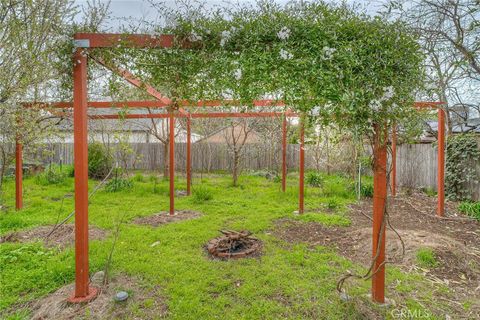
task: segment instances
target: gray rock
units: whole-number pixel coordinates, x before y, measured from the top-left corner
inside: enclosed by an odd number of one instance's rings
[[[92,276],[91,281],[94,285],[101,285],[103,282],[105,276],[105,272],[103,271],[98,271]]]
[[[117,292],[114,299],[119,302],[125,301],[127,300],[129,296],[127,292],[123,291],[118,291],[120,292]]]

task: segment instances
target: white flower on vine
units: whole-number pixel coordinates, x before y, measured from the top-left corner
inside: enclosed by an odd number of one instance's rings
[[[318,116],[320,113],[321,107],[319,106],[315,106],[311,111],[311,115],[316,116]]]
[[[382,105],[381,106],[381,101],[376,99],[372,100],[371,100],[369,104],[370,109],[372,109],[374,111],[379,111]]]
[[[333,58],[333,54],[338,50],[335,48],[331,48],[326,46],[324,47],[323,48],[323,57],[325,60],[329,60]]]
[[[228,99],[232,99],[234,95],[234,94],[233,90],[229,89],[226,89],[223,93],[223,95],[222,93],[223,98]]]
[[[220,46],[224,47],[225,45],[231,37],[231,32],[228,30],[223,30],[221,34]]]
[[[285,60],[288,60],[293,58],[293,54],[292,54],[286,50],[282,49],[280,51],[280,57]]]
[[[203,39],[202,36],[197,33],[195,32],[197,31],[194,31],[190,34],[189,39],[190,41],[194,42],[201,41]]]
[[[291,33],[290,29],[286,28],[288,27],[284,27],[277,33],[277,37],[281,40],[287,40],[289,37]]]
[[[235,70],[233,74],[235,79],[238,80],[240,80],[242,77],[242,70],[238,68],[238,69]]]
[[[383,101],[387,100],[392,99],[395,93],[393,86],[383,87],[384,93],[381,99]]]

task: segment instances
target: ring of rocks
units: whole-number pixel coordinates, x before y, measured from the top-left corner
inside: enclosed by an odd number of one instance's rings
[[[206,246],[206,249],[211,256],[215,258],[226,259],[234,259],[243,258],[260,254],[262,247],[262,242],[258,239],[252,236],[250,231],[242,230],[244,231],[223,230],[219,230],[223,235],[209,241]]]

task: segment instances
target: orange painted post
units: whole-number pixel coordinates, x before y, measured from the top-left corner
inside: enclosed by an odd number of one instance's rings
[[[15,175],[16,197],[16,210],[21,210],[23,207],[23,158],[22,154],[23,148],[22,143],[21,143],[19,138],[17,136],[16,145],[16,154]]]
[[[80,48],[75,50],[74,57],[73,77],[74,85],[73,89],[74,121],[74,160],[75,182],[75,291],[73,296],[68,300],[71,302],[84,302],[90,300],[95,297],[98,290],[89,286],[88,233],[88,164],[87,99],[87,58]]]
[[[391,142],[392,154],[392,167],[390,179],[391,185],[391,192],[392,196],[396,196],[396,166],[397,136],[397,132],[396,125],[394,125],[392,129],[392,138]]]
[[[387,194],[387,143],[386,130],[376,125],[375,128],[374,153],[374,186],[373,209],[373,257],[375,260],[373,269],[372,284],[372,298],[374,302],[385,303],[384,292],[385,294],[385,268],[384,264],[385,258],[385,227],[382,227],[384,220],[384,212],[386,204]]]
[[[437,192],[438,196],[437,201],[437,216],[444,216],[445,208],[445,190],[444,186],[445,164],[445,114],[443,108],[438,108],[438,158],[438,163]]]
[[[283,116],[282,131],[282,191],[285,192],[286,190],[286,185],[287,165],[286,161],[287,149],[287,120],[285,112]]]
[[[175,211],[174,202],[175,189],[174,180],[175,165],[174,160],[175,160],[174,155],[175,142],[174,140],[175,136],[174,127],[175,124],[174,111],[170,109],[169,118],[169,131],[170,129],[169,136],[169,169],[170,175],[169,173],[170,191],[170,206],[169,211],[170,215],[174,215]]]
[[[300,119],[300,154],[299,175],[299,214],[303,214],[304,212],[304,172],[305,160],[304,139],[304,121],[303,117],[301,118]]]
[[[187,156],[186,163],[187,185],[187,195],[191,195],[191,117],[187,117],[187,135],[186,158]]]

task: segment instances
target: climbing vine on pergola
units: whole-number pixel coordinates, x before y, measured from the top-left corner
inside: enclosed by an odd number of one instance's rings
[[[252,106],[252,101],[264,98],[283,100],[287,106],[316,120],[327,122],[336,122],[342,128],[354,130],[358,133],[371,133],[373,123],[389,124],[395,121],[399,125],[417,114],[411,109],[415,92],[422,84],[422,65],[423,58],[416,41],[401,24],[354,14],[345,7],[336,8],[323,4],[308,4],[286,7],[265,4],[255,7],[245,7],[235,10],[208,12],[203,11],[170,13],[169,24],[162,27],[154,27],[153,38],[161,34],[170,34],[175,36],[173,47],[166,50],[149,49],[133,50],[119,43],[116,49],[98,52],[105,60],[126,66],[131,70],[141,70],[141,78],[173,99],[187,99],[193,101],[224,98],[240,100],[243,106]]]

